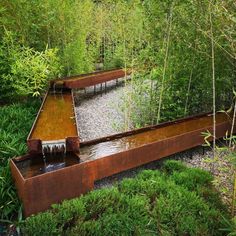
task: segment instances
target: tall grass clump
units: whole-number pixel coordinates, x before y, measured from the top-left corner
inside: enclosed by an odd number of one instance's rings
[[[25,141],[32,125],[37,112],[39,106],[39,102],[34,100],[30,100],[30,101],[23,103],[12,104],[12,105],[0,107],[0,115],[1,119],[0,126],[0,220],[6,220],[11,221],[16,215],[20,209],[20,205],[11,176],[10,168],[8,163],[10,158],[21,155],[25,153],[27,149]]]

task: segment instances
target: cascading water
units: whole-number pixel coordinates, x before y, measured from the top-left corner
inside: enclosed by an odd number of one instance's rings
[[[44,165],[44,171],[47,172],[51,171],[65,167],[66,145],[66,140],[64,139],[62,140],[44,141],[42,141],[42,150]],[[49,157],[57,156],[57,159],[59,154],[61,154],[61,156],[62,160],[60,162],[47,164],[47,155],[51,156]]]

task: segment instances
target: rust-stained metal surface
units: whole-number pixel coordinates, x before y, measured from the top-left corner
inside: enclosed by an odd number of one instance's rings
[[[77,151],[79,146],[79,140],[76,121],[75,117],[74,108],[73,97],[71,91],[67,91],[62,93],[55,93],[49,90],[49,91],[46,95],[34,124],[28,137],[27,141],[29,152],[33,153],[38,153],[42,152],[42,142],[48,141],[65,140],[68,144],[68,150],[73,151]]]
[[[24,178],[19,170],[16,165],[16,164],[13,158],[10,162],[11,171],[18,191],[18,194],[23,203],[25,217],[35,213],[46,210],[50,207],[52,203],[56,203],[60,202],[64,199],[69,199],[80,195],[87,192],[93,188],[93,183],[87,168],[83,165],[77,164],[54,171],[46,173],[36,176],[29,178]],[[32,156],[27,157],[32,159]]]
[[[37,173],[38,168],[33,165],[28,166],[30,173],[30,168],[34,168],[35,175],[24,173],[21,167],[28,158],[32,158],[32,156],[27,156],[22,159],[23,164],[18,165],[16,159],[11,160],[12,175],[16,182],[17,189],[24,206],[24,212],[26,216],[48,209],[54,203],[58,203],[65,199],[68,199],[79,196],[93,189],[94,181],[147,163],[194,147],[204,143],[204,138],[201,133],[207,130],[212,131],[212,116],[205,115],[189,118],[152,127],[148,127],[147,130],[140,129],[129,133],[125,133],[123,137],[111,136],[110,141],[108,136],[103,140],[98,140],[88,143],[83,143],[79,154],[80,162],[75,161],[72,165],[46,173]],[[230,128],[231,123],[227,115],[218,113],[217,117],[216,134],[217,138],[223,137]]]
[[[98,72],[81,75],[77,76],[73,76],[60,79],[53,80],[50,82],[51,88],[57,89],[58,88],[67,88],[71,89],[76,88],[84,88],[90,86],[91,86],[109,81],[123,77],[130,74],[130,70],[120,69],[114,69],[116,70],[111,70]]]

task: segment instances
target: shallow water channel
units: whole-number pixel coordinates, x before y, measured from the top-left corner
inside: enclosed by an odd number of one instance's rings
[[[204,116],[204,117],[193,119],[178,123],[173,123],[173,124],[139,133],[124,137],[119,138],[109,141],[102,142],[95,144],[85,146],[80,148],[80,153],[78,155],[71,153],[66,154],[62,153],[46,154],[45,160],[42,155],[35,156],[29,159],[16,163],[17,166],[24,178],[28,178],[70,166],[81,163],[80,162],[92,160],[111,155],[120,152],[128,150],[152,143],[157,141],[164,140],[168,138],[176,136],[193,131],[208,128],[212,125],[212,116]],[[227,121],[228,119],[227,115],[220,113],[216,116],[216,123],[219,124]]]
[[[211,127],[213,123],[213,119],[212,116],[204,116],[204,117],[193,119],[186,121],[178,123],[174,123],[170,125],[132,135],[125,137],[120,138],[113,140],[85,146],[80,149],[80,154],[84,160],[91,160],[103,157],[120,152],[125,151],[142,146],[148,144],[158,141],[164,140],[168,138],[176,136],[193,131]],[[222,113],[218,113],[216,117],[216,123],[218,124],[228,121],[228,116]]]

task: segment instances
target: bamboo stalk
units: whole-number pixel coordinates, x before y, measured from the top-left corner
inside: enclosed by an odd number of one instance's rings
[[[168,30],[167,42],[165,54],[164,64],[163,68],[163,72],[161,84],[161,87],[159,101],[157,117],[157,124],[159,123],[160,119],[161,108],[162,104],[162,100],[164,88],[164,84],[166,72],[168,56],[169,52],[170,35],[171,31],[172,23],[172,17],[173,5],[171,5],[170,12],[169,20],[168,25],[169,25]]]
[[[236,114],[236,101],[235,99],[234,111],[232,123],[230,137],[229,148],[233,147],[232,146],[233,133],[235,124]]]
[[[213,26],[212,21],[212,7],[208,6],[210,7],[210,26],[211,42],[212,66],[212,81],[213,99],[213,155],[215,159],[216,143],[216,98],[215,75],[215,59],[214,42]]]
[[[193,71],[193,67],[195,58],[194,56],[192,66],[189,79],[188,88],[186,98],[185,106],[184,115],[186,115],[187,111],[188,103],[189,99],[189,95],[192,81]]]
[[[234,173],[233,182],[234,180],[233,185],[233,189],[232,200],[231,211],[231,215],[234,216],[235,208],[236,193],[236,173],[234,170]]]

